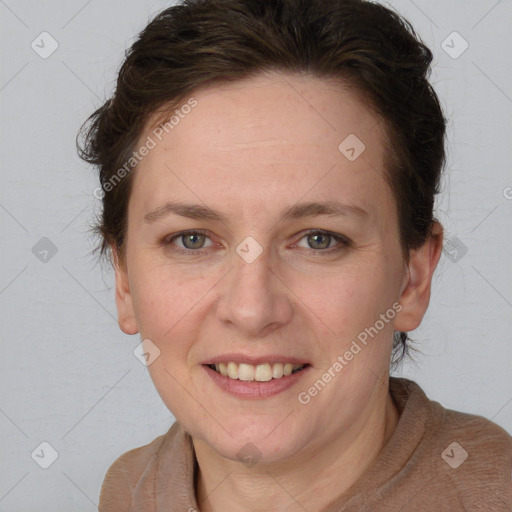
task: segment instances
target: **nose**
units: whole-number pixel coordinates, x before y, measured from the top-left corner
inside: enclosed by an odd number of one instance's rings
[[[279,274],[278,265],[271,258],[268,251],[264,251],[257,259],[249,263],[237,254],[234,255],[234,267],[223,283],[218,301],[217,310],[218,319],[232,328],[236,328],[246,338],[261,338],[286,324],[290,322],[294,314],[293,299],[293,294],[283,278]]]

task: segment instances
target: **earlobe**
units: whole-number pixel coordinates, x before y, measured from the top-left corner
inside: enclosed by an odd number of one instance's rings
[[[124,333],[132,335],[139,332],[134,312],[131,292],[126,263],[120,259],[116,250],[112,247],[112,253],[114,262],[116,289],[116,303],[118,315],[118,323],[120,328]]]
[[[417,328],[420,324],[429,304],[431,289],[432,277],[435,269],[439,261],[442,249],[443,231],[441,224],[436,221],[432,227],[431,234],[427,240],[421,247],[410,251],[409,258],[405,272],[399,301],[402,306],[402,310],[397,315],[395,321],[395,330],[399,331],[408,332]]]

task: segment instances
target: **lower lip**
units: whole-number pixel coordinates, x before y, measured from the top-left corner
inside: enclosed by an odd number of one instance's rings
[[[264,382],[235,380],[224,376],[204,364],[203,367],[212,380],[221,388],[236,397],[248,399],[259,399],[274,396],[288,389],[298,382],[311,368],[310,364],[298,372],[290,375]]]

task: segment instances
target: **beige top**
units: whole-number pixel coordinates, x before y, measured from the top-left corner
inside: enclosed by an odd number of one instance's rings
[[[344,512],[483,511],[512,511],[512,437],[503,429],[485,418],[445,409],[438,403],[429,400],[419,386],[410,380],[390,377],[390,392],[401,415],[396,430],[373,463],[348,490],[319,512]],[[99,507],[100,512],[191,512],[200,511],[195,499],[194,478],[198,468],[190,435],[176,421],[166,433],[147,445],[128,451],[117,459],[108,470],[102,486]]]

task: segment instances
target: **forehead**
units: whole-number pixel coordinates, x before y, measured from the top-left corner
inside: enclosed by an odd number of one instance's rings
[[[384,180],[383,160],[385,135],[381,122],[357,93],[341,84],[302,75],[268,74],[198,91],[189,98],[192,108],[178,108],[173,117],[152,116],[140,139],[142,143],[150,136],[156,144],[139,164],[134,180],[133,194],[139,194],[143,209],[147,210],[172,197],[186,195],[191,199],[208,198],[207,202],[241,209],[252,200],[264,202],[267,208],[270,201],[294,203],[306,194],[314,194],[316,199],[335,194],[337,199],[356,199],[370,207],[376,193],[382,195]],[[162,121],[173,121],[163,125]]]

